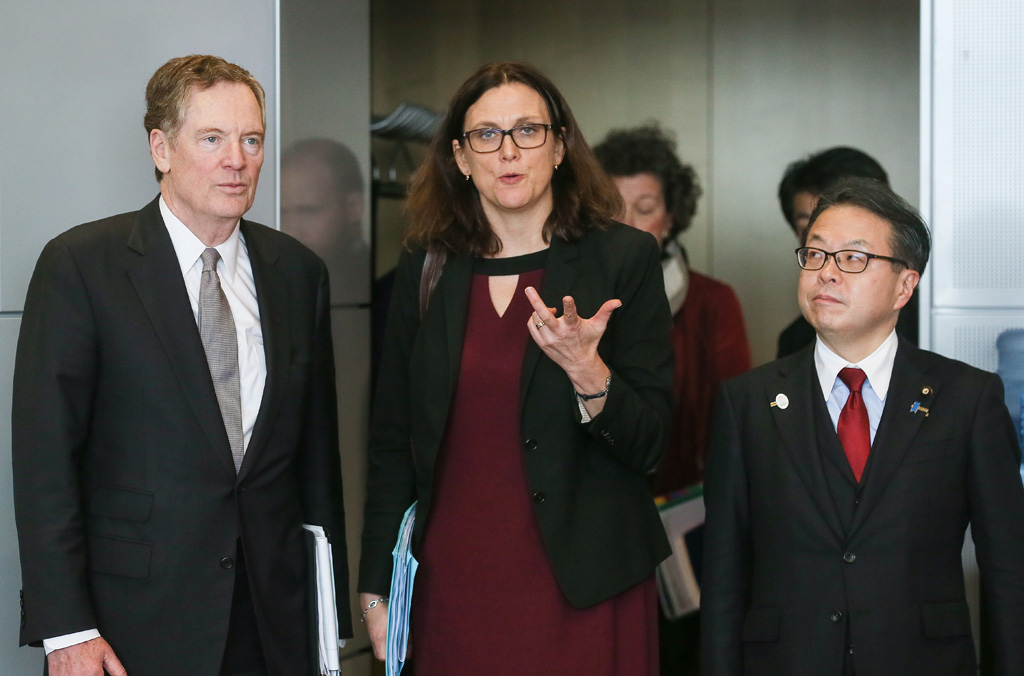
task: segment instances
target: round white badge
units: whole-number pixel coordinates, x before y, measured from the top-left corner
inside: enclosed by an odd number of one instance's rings
[[[775,402],[776,406],[780,409],[786,409],[789,404],[789,398],[784,394],[780,393],[775,397]]]

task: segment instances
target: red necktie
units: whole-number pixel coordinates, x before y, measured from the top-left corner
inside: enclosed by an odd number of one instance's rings
[[[850,390],[848,399],[839,416],[837,428],[838,435],[856,479],[860,481],[869,455],[871,443],[868,414],[862,398],[861,388],[866,378],[864,371],[853,368],[844,368],[838,373],[839,377]]]

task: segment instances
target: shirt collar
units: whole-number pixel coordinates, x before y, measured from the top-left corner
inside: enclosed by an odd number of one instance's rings
[[[818,337],[816,343],[814,352],[815,366],[824,398],[828,399],[841,369],[850,366],[862,369],[865,373],[872,389],[881,401],[885,400],[890,382],[898,343],[895,328],[881,345],[870,355],[856,364],[848,362],[834,352]]]
[[[159,201],[160,212],[171,239],[183,277],[194,266],[207,246],[179,219],[172,213],[161,194]],[[223,271],[231,282],[234,278],[238,262],[240,232],[239,223],[235,227],[226,241],[215,247],[219,253],[223,267]]]

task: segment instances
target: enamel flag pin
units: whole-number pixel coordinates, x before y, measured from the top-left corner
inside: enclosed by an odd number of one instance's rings
[[[774,401],[770,402],[770,407],[777,407],[781,410],[785,410],[789,405],[789,399],[785,394],[779,393],[776,397]]]
[[[910,408],[910,412],[914,414],[918,412],[923,412],[925,417],[927,418],[929,414],[929,408],[922,406],[920,401],[915,401]],[[922,387],[921,394],[923,396],[928,396],[932,391],[931,387]]]

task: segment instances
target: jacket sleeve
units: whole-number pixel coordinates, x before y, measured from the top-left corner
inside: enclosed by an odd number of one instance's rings
[[[746,473],[736,411],[727,386],[721,386],[714,410],[708,461],[706,466],[704,495],[706,508],[701,605],[701,659],[703,676],[739,676],[742,672],[741,634],[751,577],[751,546],[749,504]]]
[[[371,418],[366,498],[358,588],[360,592],[386,594],[390,588],[393,549],[403,514],[415,499],[415,471],[410,440],[410,398],[409,363],[414,341],[419,327],[419,279],[425,253],[420,250],[417,254],[403,253],[396,272],[394,289],[388,316],[380,367]]]
[[[609,298],[617,298],[623,303],[613,314],[598,350],[613,375],[605,407],[589,424],[588,431],[602,449],[637,474],[646,474],[656,467],[662,455],[670,417],[673,356],[670,341],[671,317],[665,292],[659,249],[655,241],[640,232],[641,237],[628,243],[636,246],[621,246],[625,253]]]
[[[42,252],[29,285],[16,354],[13,389],[12,440],[14,498],[22,575],[22,607],[21,644],[37,644],[43,639],[97,627],[86,576],[86,541],[79,472],[80,460],[88,437],[98,370],[98,339],[87,290],[70,249],[59,239],[51,241]]]
[[[1021,453],[1011,419],[1006,408],[1002,383],[996,374],[986,374],[986,381],[974,414],[971,432],[968,490],[972,535],[975,542],[995,665],[995,674],[1006,675],[1019,673],[1024,660],[1024,537],[1024,493],[1019,472]]]
[[[340,463],[337,409],[336,381],[331,324],[328,272],[322,262],[319,272],[311,361],[311,376],[304,415],[300,470],[303,490],[300,494],[304,519],[307,523],[324,526],[328,529],[332,546],[340,636],[352,637],[352,625],[348,595],[349,582],[342,476]]]

